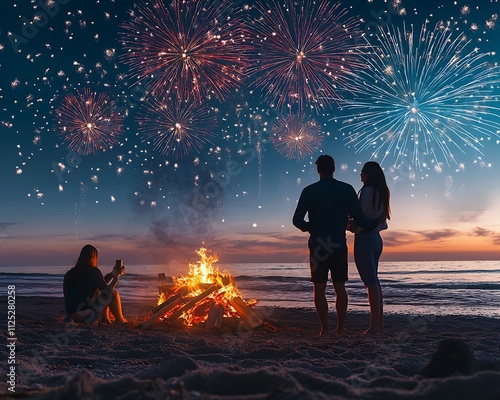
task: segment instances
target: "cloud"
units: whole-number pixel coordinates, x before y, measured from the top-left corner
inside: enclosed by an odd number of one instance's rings
[[[493,244],[493,245],[497,246],[500,245],[500,233],[490,230],[479,227],[477,227],[472,230],[471,236],[482,237],[490,237]]]
[[[382,232],[384,246],[391,247],[395,247],[404,245],[412,243],[416,241],[416,237],[415,233],[410,232],[402,231],[387,230]]]
[[[460,217],[458,220],[461,222],[470,222],[477,221],[482,215],[486,213],[486,209],[477,209],[479,210],[464,211],[460,213]]]
[[[421,236],[424,240],[433,241],[438,241],[444,239],[445,239],[459,235],[459,232],[455,230],[449,229],[445,229],[441,230],[431,230],[414,232]]]
[[[472,236],[484,237],[491,236],[495,235],[495,232],[490,230],[485,229],[480,227],[475,227],[472,232]]]
[[[99,234],[95,235],[85,238],[86,241],[99,243],[100,242],[124,242],[137,243],[142,237],[141,235],[133,234],[128,234],[114,233],[112,234]]]

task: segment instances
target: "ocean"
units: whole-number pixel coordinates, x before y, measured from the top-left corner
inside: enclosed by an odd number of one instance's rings
[[[444,315],[477,315],[500,318],[500,261],[424,261],[420,262],[380,262],[379,275],[383,291],[385,312],[396,313]],[[238,289],[245,300],[256,299],[259,306],[300,307],[313,307],[312,296],[312,284],[309,280],[309,269],[306,263],[256,263],[222,264],[216,263],[216,267],[233,275]],[[0,267],[0,295],[6,295],[8,285],[15,285],[17,296],[39,296],[62,297],[62,286],[63,276],[69,267],[55,266],[33,266],[31,267]],[[127,272],[120,280],[118,287],[125,307],[128,299],[150,302],[152,306],[156,305],[158,294],[158,273],[165,273],[166,277],[188,275],[188,265],[168,269],[163,265],[127,265]],[[368,311],[368,306],[366,290],[359,277],[353,263],[351,262],[347,289],[349,297],[349,310]],[[332,285],[329,284],[327,294],[332,310],[334,297]],[[112,267],[102,267],[103,274],[109,272]]]

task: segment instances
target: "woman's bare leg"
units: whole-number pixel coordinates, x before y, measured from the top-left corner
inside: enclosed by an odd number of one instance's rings
[[[102,313],[100,318],[100,322],[104,324],[111,324],[109,312],[109,307],[105,307],[104,311]]]
[[[113,291],[113,297],[111,302],[109,305],[109,309],[114,316],[115,318],[115,322],[122,323],[126,323],[128,322],[123,315],[122,310],[121,300],[120,297],[119,292],[115,291]]]
[[[370,325],[368,329],[363,333],[377,333],[381,332],[383,328],[382,323],[382,294],[381,289],[379,284],[367,285],[369,303],[370,309]]]

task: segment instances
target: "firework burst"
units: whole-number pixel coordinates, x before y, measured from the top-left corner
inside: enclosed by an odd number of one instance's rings
[[[335,102],[341,97],[340,93],[345,87],[346,77],[362,66],[356,56],[360,35],[357,29],[357,23],[354,19],[346,17],[347,10],[341,8],[339,3],[334,5],[328,0],[304,0],[300,1],[288,0],[280,2],[273,0],[270,7],[263,3],[258,3],[256,8],[260,15],[248,25],[256,55],[248,72],[254,79],[251,85],[262,90],[267,101],[272,103],[279,110],[296,105],[300,113],[308,105],[317,110],[323,109]]]
[[[121,59],[130,66],[131,74],[139,81],[152,79],[149,84],[150,91],[157,97],[166,96],[171,92],[176,92],[179,98],[186,99],[194,96],[198,100],[213,96],[222,101],[232,90],[240,85],[243,77],[245,46],[242,30],[243,22],[237,18],[237,13],[230,0],[202,0],[192,1],[174,0],[167,5],[161,0],[152,0],[150,5],[137,5],[131,21],[123,25],[122,40],[127,51]]]
[[[64,97],[62,103],[55,111],[58,126],[65,141],[72,150],[79,154],[95,154],[100,151],[108,149],[117,143],[122,130],[122,117],[118,114],[116,105],[106,94],[100,93],[93,93],[88,88],[81,91],[77,91],[76,94],[69,94]]]
[[[272,141],[278,153],[282,154],[285,158],[301,160],[314,153],[321,145],[323,137],[321,127],[314,119],[309,119],[297,114],[293,114],[284,118],[280,118],[276,120],[272,128],[273,135]]]
[[[357,152],[370,149],[374,158],[395,157],[395,164],[404,159],[419,169],[442,163],[457,163],[455,150],[465,153],[467,148],[480,152],[482,142],[500,133],[499,109],[495,104],[499,99],[493,94],[499,83],[499,66],[489,64],[486,60],[490,54],[481,54],[477,48],[467,50],[470,44],[462,33],[454,38],[450,26],[439,24],[429,31],[425,23],[419,33],[412,29],[380,28],[377,38],[378,46],[372,47],[362,56],[368,68],[361,71],[352,84],[357,96],[343,103],[345,109],[353,113],[345,118],[342,129],[346,136],[347,143],[354,146]]]
[[[143,133],[143,137],[145,141],[151,140],[155,149],[164,155],[171,155],[177,158],[181,158],[193,151],[200,151],[205,143],[210,143],[213,136],[214,136],[213,129],[216,125],[216,115],[203,106],[193,100],[181,100],[171,96],[160,101],[154,97],[147,101],[147,111],[137,118],[140,129]]]

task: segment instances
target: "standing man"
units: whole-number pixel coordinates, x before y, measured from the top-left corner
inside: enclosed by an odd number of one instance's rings
[[[316,162],[319,181],[304,188],[300,196],[293,218],[293,224],[303,232],[309,232],[310,236],[308,243],[310,259],[311,280],[314,284],[314,302],[321,326],[320,336],[328,335],[328,305],[325,294],[328,280],[328,272],[330,272],[336,296],[335,302],[338,322],[336,333],[338,337],[343,334],[348,301],[345,283],[348,279],[348,252],[345,234],[348,218],[353,218],[357,226],[370,230],[374,229],[379,224],[378,220],[366,218],[362,212],[358,198],[354,189],[351,185],[333,178],[335,167],[334,159],[328,155],[320,155]],[[307,212],[308,222],[304,219]]]

